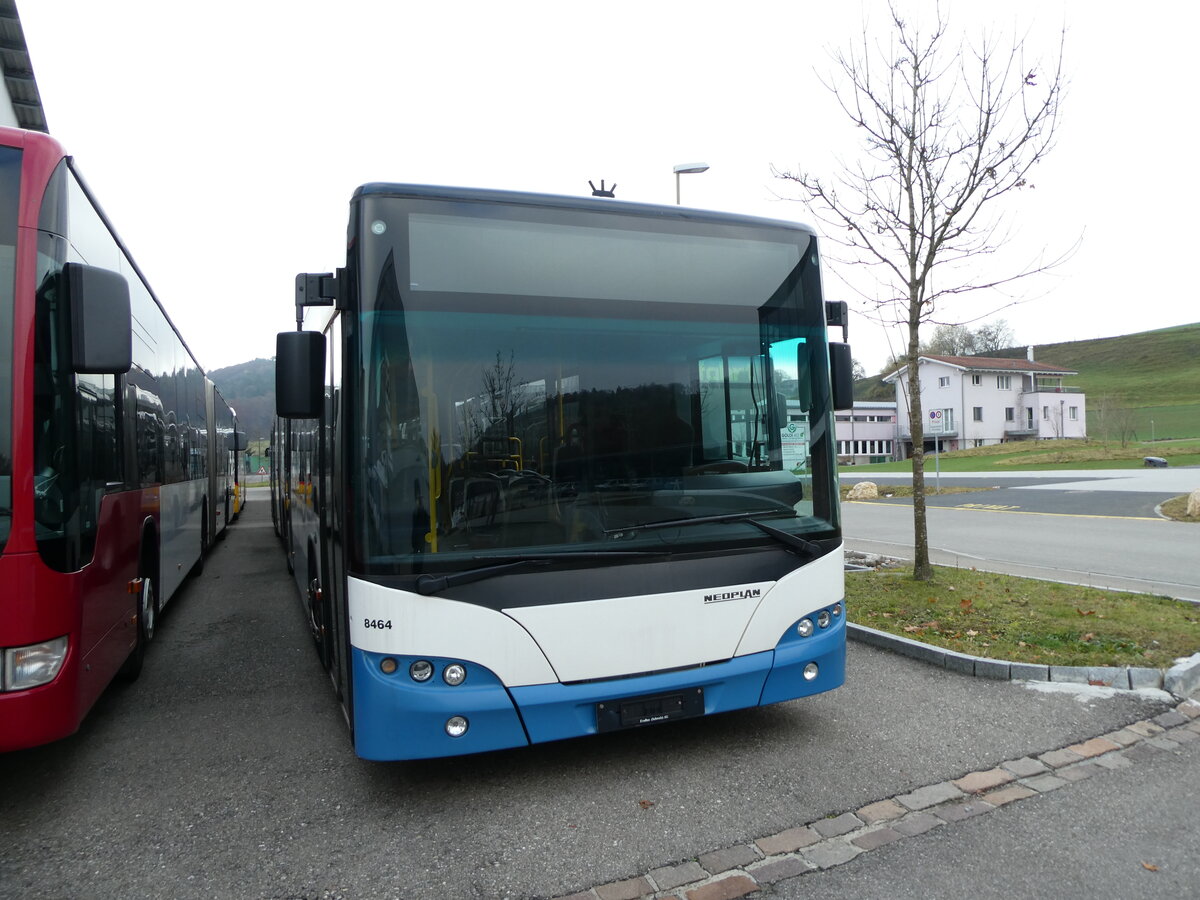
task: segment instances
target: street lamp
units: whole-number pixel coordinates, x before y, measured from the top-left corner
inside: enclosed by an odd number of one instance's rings
[[[676,177],[676,203],[680,206],[680,176],[683,174],[698,174],[707,171],[710,167],[705,163],[691,163],[689,164],[681,164],[675,165],[673,170]]]

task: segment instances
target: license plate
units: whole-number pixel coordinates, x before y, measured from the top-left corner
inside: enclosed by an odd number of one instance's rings
[[[651,695],[598,703],[596,711],[598,732],[605,732],[638,727],[702,715],[704,711],[703,690],[696,688],[681,692]]]

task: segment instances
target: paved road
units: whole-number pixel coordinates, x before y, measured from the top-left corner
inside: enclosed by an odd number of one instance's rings
[[[1126,694],[1083,698],[963,677],[852,643],[846,687],[830,695],[703,720],[483,756],[414,764],[368,764],[353,757],[342,720],[301,625],[299,608],[270,525],[268,503],[254,500],[204,570],[167,611],[139,682],[109,690],[75,738],[0,759],[0,898],[69,897],[554,897],[633,876],[1009,760],[1073,744],[1164,711],[1163,699]],[[1080,813],[1075,825],[1100,844],[1120,840],[1126,823],[1104,810]],[[1029,834],[1027,820],[999,812],[995,824],[1012,844]],[[1164,789],[1157,795],[1181,817],[1195,812],[1192,799]],[[1076,873],[1065,870],[1057,882],[1069,889]]]
[[[788,898],[929,900],[940,898],[1053,898],[1057,900],[1095,900],[1099,898],[1176,899],[1195,895],[1200,887],[1200,833],[1195,820],[1195,781],[1200,771],[1200,746],[1195,742],[1173,751],[1154,752],[1121,770],[1099,771],[1092,777],[974,818],[878,848],[839,867],[778,883],[769,896]]]
[[[1155,508],[1164,501],[1200,488],[1200,466],[1168,469],[1095,470],[1076,470],[1052,472],[987,473],[957,473],[935,476],[931,466],[926,473],[926,487],[978,488],[979,495],[950,494],[927,496],[927,506],[952,507],[973,502],[1000,510],[1098,516],[1160,518]],[[843,485],[875,480],[886,493],[886,484],[911,484],[911,475],[899,473],[858,474],[852,469],[844,469],[839,473]],[[907,497],[879,501],[908,505],[912,502]]]
[[[1019,476],[957,475],[943,482],[983,488],[978,492],[931,496],[927,519],[932,560],[937,564],[956,565],[1087,584],[1098,587],[1156,593],[1200,602],[1200,527],[1169,521],[1153,513],[1157,503],[1189,491],[1188,484],[1200,485],[1200,468],[1119,472],[1023,473]],[[913,544],[911,500],[894,500],[843,504],[844,528],[848,547],[910,558]]]

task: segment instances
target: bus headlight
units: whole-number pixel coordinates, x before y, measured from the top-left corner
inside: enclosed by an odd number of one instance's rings
[[[3,684],[6,691],[24,690],[45,684],[53,680],[61,669],[67,655],[68,641],[67,635],[53,640],[22,647],[12,648],[4,652],[4,663]]]
[[[423,660],[417,660],[410,665],[409,673],[411,678],[417,682],[424,682],[429,680],[433,673],[433,665],[429,661]]]
[[[833,606],[832,611],[834,617],[840,617],[842,613],[842,606],[840,603]]]
[[[797,625],[796,631],[802,638],[806,638],[810,636],[814,633],[814,625],[811,619],[807,618],[803,618]]]
[[[830,624],[831,618],[829,611],[823,609],[818,615],[817,622],[819,627],[823,629],[827,628]]]
[[[453,738],[461,737],[469,728],[467,719],[461,716],[453,716],[446,722],[445,729],[447,734]]]
[[[465,679],[467,674],[464,666],[460,664],[455,663],[447,666],[443,671],[443,679],[448,685],[455,686],[460,685]]]
[[[803,676],[805,680],[811,681],[816,679],[819,673],[818,666],[815,662],[810,662],[803,668]]]

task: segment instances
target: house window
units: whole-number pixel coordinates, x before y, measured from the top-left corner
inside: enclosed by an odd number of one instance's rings
[[[1001,390],[1011,390],[1011,376],[1005,375],[999,375],[996,380],[997,382],[997,388]]]
[[[1078,421],[1078,406],[1070,406],[1069,409],[1069,416],[1072,421]]]
[[[978,422],[983,422],[983,407],[977,406],[973,408],[973,421]]]
[[[1043,420],[1049,420],[1049,407],[1044,405],[1042,409],[1042,416]]]
[[[949,376],[943,376],[938,378],[938,387],[949,387],[950,383],[950,379]]]
[[[1010,407],[1005,407],[1005,419],[1007,422],[1011,422],[1015,421],[1015,412],[1014,408]]]
[[[973,386],[977,386],[981,385],[982,381],[982,376],[978,374],[971,375],[971,383]]]

